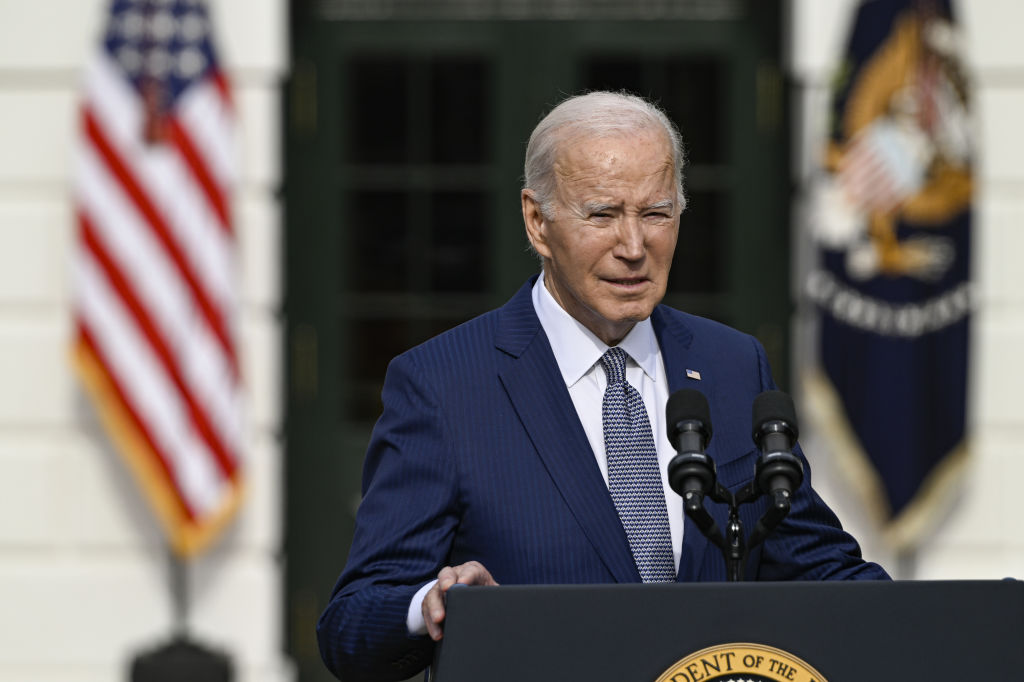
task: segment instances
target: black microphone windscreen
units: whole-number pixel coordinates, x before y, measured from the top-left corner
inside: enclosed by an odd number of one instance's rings
[[[782,421],[789,425],[793,433],[794,438],[798,438],[798,427],[794,404],[790,396],[785,392],[775,390],[763,392],[756,397],[753,403],[752,416],[753,428],[755,435],[765,423],[772,421]]]
[[[666,410],[666,421],[669,438],[673,443],[677,435],[677,425],[681,422],[689,420],[701,421],[706,430],[706,439],[710,440],[712,429],[709,406],[706,397],[699,391],[692,389],[682,389],[672,394],[667,401]]]

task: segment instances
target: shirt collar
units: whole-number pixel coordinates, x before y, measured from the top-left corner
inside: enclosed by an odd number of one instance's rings
[[[532,289],[533,305],[550,344],[558,367],[567,386],[571,387],[590,371],[609,347],[581,323],[564,310],[551,295],[544,283],[545,278],[543,270]],[[634,326],[618,346],[624,350],[652,381],[658,381],[658,345],[649,316]]]

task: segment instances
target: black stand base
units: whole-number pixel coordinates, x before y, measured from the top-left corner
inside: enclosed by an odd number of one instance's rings
[[[179,682],[185,680],[192,682],[231,682],[233,675],[231,661],[226,655],[209,650],[183,637],[178,637],[151,651],[140,654],[131,663],[130,682]]]

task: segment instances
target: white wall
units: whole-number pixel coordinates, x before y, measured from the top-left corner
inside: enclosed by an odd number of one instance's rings
[[[954,5],[966,37],[966,60],[973,79],[977,150],[973,272],[980,294],[980,306],[973,319],[970,405],[973,442],[970,472],[960,484],[963,493],[951,506],[949,516],[910,563],[904,563],[878,541],[874,528],[836,469],[827,445],[811,432],[802,437],[815,471],[815,485],[862,542],[866,553],[898,574],[925,579],[1024,578],[1024,523],[1017,492],[1024,475],[1024,415],[1018,395],[1024,378],[1024,269],[1017,264],[1024,249],[1024,130],[1024,44],[1017,29],[1024,24],[1024,5],[1016,0],[962,0]],[[847,23],[856,4],[855,0],[791,0],[790,72],[795,80],[794,110],[800,112],[795,129],[798,182],[805,183],[823,145],[829,79],[846,41]],[[808,237],[802,224],[794,226],[800,260],[806,264]],[[795,213],[799,215],[802,208],[799,198]],[[796,358],[809,355],[799,349]]]
[[[0,491],[0,679],[75,682],[125,679],[125,666],[134,654],[162,643],[170,633],[172,616],[164,542],[151,512],[106,439],[70,370],[69,263],[73,234],[69,192],[70,146],[75,134],[80,72],[89,53],[97,46],[107,0],[0,0]],[[247,391],[247,500],[239,519],[216,547],[192,566],[190,625],[196,637],[232,655],[238,681],[268,681],[292,678],[283,651],[281,432],[280,217],[274,191],[280,183],[279,87],[286,67],[286,3],[282,0],[213,0],[215,37],[234,86],[243,140],[241,187],[235,200],[241,260],[242,324],[241,350]]]

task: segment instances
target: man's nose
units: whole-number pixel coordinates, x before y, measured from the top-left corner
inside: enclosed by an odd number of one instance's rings
[[[638,260],[644,256],[646,248],[644,230],[640,218],[626,215],[620,223],[618,233],[618,241],[615,251],[615,256],[628,260]]]

